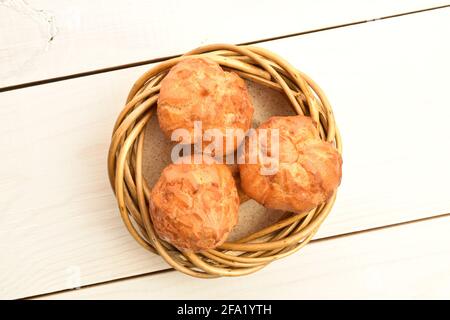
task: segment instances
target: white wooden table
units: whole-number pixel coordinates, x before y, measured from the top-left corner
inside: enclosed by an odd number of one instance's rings
[[[450,3],[446,1],[376,1],[362,0],[326,1],[227,1],[216,7],[209,1],[138,1],[0,0],[0,298],[141,298],[145,299],[170,298],[450,298],[450,37]],[[172,271],[160,257],[148,253],[135,242],[123,227],[107,177],[106,156],[113,123],[134,80],[154,63],[206,43],[252,43],[274,51],[314,78],[326,92],[333,106],[344,143],[344,176],[335,207],[313,241],[297,254],[273,263],[258,273],[245,277],[201,281]]]

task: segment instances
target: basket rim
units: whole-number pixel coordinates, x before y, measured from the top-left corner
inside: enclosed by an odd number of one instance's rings
[[[173,65],[185,59],[205,56],[215,61],[225,68],[230,69],[241,77],[279,91],[285,95],[296,113],[309,116],[317,123],[321,139],[333,143],[339,154],[342,154],[342,143],[331,106],[324,92],[309,76],[293,67],[285,60],[276,54],[266,49],[249,45],[240,46],[228,44],[210,44],[190,51],[181,56],[166,60],[154,66],[139,77],[130,90],[124,107],[118,116],[113,130],[108,157],[108,173],[111,185],[116,197],[121,217],[127,229],[137,242],[148,250],[161,256],[174,268],[184,273],[195,277],[206,278],[221,276],[238,276],[256,272],[272,262],[298,251],[310,241],[330,212],[335,200],[337,191],[324,203],[310,211],[293,215],[235,242],[226,242],[217,248],[198,253],[181,251],[158,237],[154,230],[149,213],[150,188],[143,177],[142,168],[144,128],[154,114],[161,81]]]

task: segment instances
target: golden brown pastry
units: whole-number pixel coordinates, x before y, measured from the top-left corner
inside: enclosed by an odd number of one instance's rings
[[[172,68],[162,82],[158,102],[157,113],[159,124],[163,132],[170,138],[173,130],[183,128],[188,130],[193,143],[200,142],[201,136],[193,138],[194,121],[202,120],[202,133],[208,129],[219,129],[225,138],[225,128],[242,129],[245,133],[250,128],[254,109],[244,81],[234,73],[223,71],[219,64],[207,58],[190,58],[180,62]],[[226,142],[223,140],[223,149],[227,153],[235,150],[242,140],[233,137],[233,144],[231,148],[226,149]],[[203,141],[204,147],[211,142]]]
[[[169,242],[180,249],[194,252],[213,248],[223,243],[231,230],[237,224],[238,216],[239,198],[234,180],[230,171],[226,165],[213,162],[197,164],[186,164],[178,162],[183,162],[185,158],[181,158],[177,163],[166,167],[151,192],[150,213],[155,230],[161,238]]]
[[[245,147],[245,164],[239,165],[242,188],[247,195],[268,208],[297,212],[310,210],[329,199],[340,183],[342,160],[340,155],[332,144],[321,140],[314,122],[310,117],[300,116],[290,116],[286,117],[272,117],[262,124],[256,131],[257,136],[263,135],[261,129],[266,129],[269,133],[274,129],[279,129],[279,161],[274,174],[270,175],[262,175],[261,170],[265,162],[258,159],[257,163],[249,164],[249,153],[251,145],[247,139]],[[272,144],[256,144],[258,152],[272,150]]]

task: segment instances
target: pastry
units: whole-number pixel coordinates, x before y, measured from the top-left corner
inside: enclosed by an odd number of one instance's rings
[[[243,155],[244,163],[239,165],[242,189],[249,197],[269,208],[295,212],[301,212],[313,209],[328,200],[340,184],[342,160],[340,155],[333,145],[320,139],[318,130],[314,122],[310,117],[302,116],[289,116],[285,117],[271,117],[260,126],[256,131],[255,137],[259,137],[263,134],[267,134],[267,142],[253,144],[247,139]],[[278,151],[269,138],[271,133],[275,133],[277,128],[279,136]],[[251,161],[252,151],[257,153],[256,161]],[[268,173],[263,172],[269,165],[275,167]],[[264,154],[270,155],[264,159]],[[263,161],[267,158],[271,161]]]
[[[235,73],[223,71],[219,64],[209,58],[188,58],[175,65],[161,82],[161,86],[158,100],[157,115],[160,127],[166,136],[176,141],[182,142],[178,132],[173,132],[177,129],[185,129],[189,139],[188,144],[201,143],[204,149],[215,139],[202,136],[208,130],[214,130],[222,135],[221,148],[213,148],[209,154],[215,155],[214,151],[220,150],[221,154],[226,154],[236,150],[237,146],[242,142],[243,138],[235,136],[231,130],[227,135],[226,129],[240,129],[245,134],[250,127],[254,109],[244,81]],[[195,124],[200,134],[194,135]],[[201,129],[198,121],[201,121]],[[225,144],[227,140],[229,145]]]
[[[231,230],[237,223],[238,217],[239,197],[231,171],[226,165],[217,163],[211,158],[198,164],[192,163],[191,159],[185,157],[179,159],[177,163],[171,164],[164,169],[159,179],[151,191],[150,212],[154,227],[159,236],[181,250],[193,251],[195,252],[214,248],[223,243]]]

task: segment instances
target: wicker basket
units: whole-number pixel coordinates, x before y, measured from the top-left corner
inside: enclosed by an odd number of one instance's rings
[[[144,127],[155,112],[160,83],[172,66],[189,56],[204,55],[219,63],[224,69],[233,71],[242,77],[279,91],[285,94],[297,114],[308,115],[318,123],[321,138],[334,143],[341,154],[341,141],[330,105],[323,91],[306,75],[275,54],[261,48],[250,46],[237,46],[226,44],[215,44],[198,48],[182,56],[165,61],[153,67],[138,79],[129,93],[126,104],[119,116],[114,127],[108,159],[109,178],[117,198],[121,216],[129,232],[143,247],[162,256],[175,269],[192,276],[203,278],[209,278],[221,276],[237,276],[249,274],[259,270],[271,262],[296,252],[310,241],[332,208],[336,193],[325,203],[311,211],[300,214],[293,214],[275,224],[235,242],[226,242],[218,248],[199,253],[182,252],[158,237],[154,230],[149,214],[150,187],[146,183],[142,173]]]

